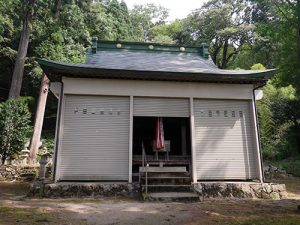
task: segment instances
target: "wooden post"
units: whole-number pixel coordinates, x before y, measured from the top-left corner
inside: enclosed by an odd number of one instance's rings
[[[45,109],[47,98],[49,88],[49,84],[50,82],[46,74],[44,74],[42,79],[37,107],[35,118],[34,128],[30,146],[30,151],[29,158],[30,164],[34,164],[35,162],[39,146],[38,146],[40,141],[43,123],[44,117]]]
[[[181,123],[181,143],[182,155],[185,156],[187,155],[186,142],[187,144],[186,137],[186,126],[185,121],[182,120]]]

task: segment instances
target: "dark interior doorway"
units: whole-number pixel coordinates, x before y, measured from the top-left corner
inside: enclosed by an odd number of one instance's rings
[[[173,117],[163,117],[164,134],[165,140],[170,140],[170,155],[191,155],[190,140],[190,125],[189,118]],[[144,142],[145,151],[147,155],[153,154],[152,145],[153,140],[155,140],[155,136],[156,122],[157,117],[134,117],[133,122],[133,155],[142,155],[142,142]]]
[[[190,118],[176,117],[163,117],[164,137],[165,141],[170,141],[170,149],[167,160],[164,154],[159,153],[159,157],[156,159],[156,153],[153,149],[153,142],[155,138],[156,123],[157,117],[134,117],[133,120],[133,175],[138,173],[138,169],[142,164],[142,142],[144,143],[144,147],[148,164],[151,166],[159,166],[159,163],[163,163],[165,167],[166,166],[186,166],[189,171],[190,164],[191,150],[190,122]]]

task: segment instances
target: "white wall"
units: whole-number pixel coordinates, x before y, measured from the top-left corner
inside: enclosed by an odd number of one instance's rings
[[[97,95],[137,96],[166,97],[182,97],[187,98],[192,97],[201,98],[234,99],[252,99],[252,95],[253,85],[249,84],[225,84],[203,83],[182,82],[164,81],[152,81],[130,80],[100,79],[74,78],[63,77],[64,89],[65,94]]]
[[[64,94],[93,95],[125,96],[130,96],[133,101],[134,96],[147,97],[166,97],[189,98],[191,102],[193,101],[193,98],[210,99],[228,99],[251,100],[253,103],[253,98],[252,91],[254,86],[250,84],[225,84],[207,83],[160,81],[125,80],[109,79],[71,78],[67,77],[63,77],[64,89]],[[191,119],[191,128],[194,128],[194,123]],[[57,177],[59,177],[59,166],[57,169]],[[62,132],[59,139],[61,143],[62,136]],[[193,177],[196,183],[196,173]],[[62,115],[64,112],[64,106],[62,109]],[[58,143],[59,147],[58,151],[60,151],[61,147]],[[129,165],[129,171],[131,171],[131,165]],[[129,183],[132,175],[130,174]],[[191,108],[193,108],[193,103],[191,104]],[[255,116],[253,111],[252,113],[253,117]],[[132,132],[132,123],[130,129]],[[255,147],[259,149],[259,145]],[[193,166],[195,166],[195,162],[193,162]],[[62,122],[59,126],[62,127]],[[58,166],[59,164],[59,158],[58,160]],[[260,164],[259,159],[258,162]],[[193,168],[194,172],[195,168]]]

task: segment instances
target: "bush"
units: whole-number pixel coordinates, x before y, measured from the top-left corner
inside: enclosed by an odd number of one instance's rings
[[[0,153],[2,157],[1,160],[3,165],[7,158],[14,159],[20,152],[23,148],[31,129],[29,125],[31,117],[26,100],[21,98],[17,100],[8,100],[0,104]]]

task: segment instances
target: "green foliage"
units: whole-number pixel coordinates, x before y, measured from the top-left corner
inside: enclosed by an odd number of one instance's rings
[[[266,69],[263,64],[259,63],[255,64],[254,63],[251,67],[251,70],[265,70]]]
[[[288,1],[278,0],[273,2],[269,0],[265,1],[255,0],[256,6],[255,12],[257,12],[255,20],[257,21],[255,31],[261,37],[258,41],[256,49],[260,48],[259,52],[263,52],[267,61],[265,64],[269,67],[272,66],[279,68],[277,79],[277,84],[283,86],[291,84],[295,87],[297,92],[300,92],[300,46],[296,46],[298,41],[300,44],[300,36],[297,37],[297,30],[300,29],[300,10],[297,13],[296,6],[297,2],[298,2],[300,8],[300,1]],[[264,44],[265,46],[261,50],[261,48]]]
[[[270,82],[263,88],[264,94],[263,99],[257,102],[261,137],[264,158],[275,159],[285,158],[296,155],[300,153],[299,148],[300,150],[299,135],[299,126],[297,122],[300,118],[300,114],[293,114],[299,111],[298,108],[299,101],[295,95],[295,89],[291,85],[286,87],[277,88]]]
[[[39,157],[40,156],[46,153],[46,152],[51,154],[52,156],[54,153],[54,138],[55,138],[53,133],[48,131],[44,131],[42,134],[42,136],[41,140],[43,144],[43,148],[40,149],[38,153]]]
[[[174,43],[181,44],[188,43],[187,36],[189,37],[189,34],[186,34],[184,29],[185,25],[185,21],[183,20],[175,20],[174,22],[166,24],[166,23],[154,26],[149,31],[149,39],[153,42],[161,43],[157,41],[159,41],[164,38],[161,37],[168,37],[169,41],[169,43]],[[166,40],[165,42],[161,42],[163,43],[167,43]]]
[[[239,1],[235,0],[210,0],[199,9],[195,11],[187,18],[191,30],[190,34],[195,44],[199,44],[203,42],[210,43],[210,47],[209,50],[213,61],[220,68],[224,69],[229,67],[230,63],[233,63],[236,57],[241,51],[244,45],[251,42],[253,38],[253,27],[251,23],[250,12],[250,6],[247,0],[243,0]]]
[[[2,162],[3,164],[8,157],[12,159],[16,157],[21,150],[22,150],[27,139],[30,131],[31,130],[29,125],[31,116],[28,109],[27,103],[23,98],[18,100],[8,100],[0,104],[0,153],[2,157]]]
[[[167,35],[160,35],[160,34],[156,36],[152,39],[152,42],[156,43],[169,44],[174,44],[175,42],[172,38]]]
[[[144,5],[135,5],[133,9],[132,9],[130,13],[132,17],[132,23],[136,30],[143,35],[143,40],[145,41],[149,41],[149,30],[155,26],[156,25],[164,24],[166,19],[168,16],[168,10],[165,8],[161,6],[157,6],[153,4],[146,4]]]

